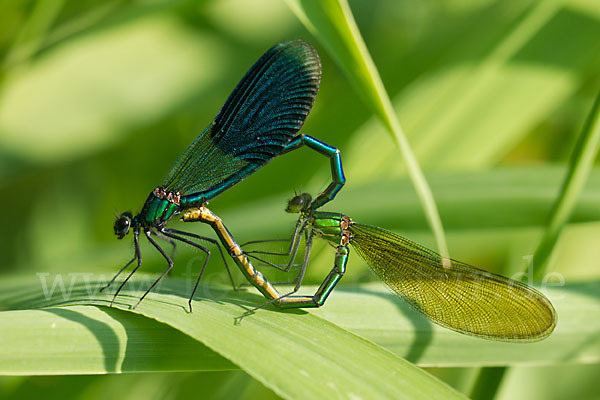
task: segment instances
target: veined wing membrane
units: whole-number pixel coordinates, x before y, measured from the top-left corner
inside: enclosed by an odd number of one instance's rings
[[[433,321],[445,327],[459,332],[493,339],[510,341],[537,340],[543,339],[552,332],[556,323],[556,313],[550,302],[538,291],[521,283],[468,265],[452,259],[449,267],[445,267],[439,254],[391,232],[376,227],[354,223],[349,229],[353,236],[351,243],[357,252],[369,265],[379,278],[417,310]]]

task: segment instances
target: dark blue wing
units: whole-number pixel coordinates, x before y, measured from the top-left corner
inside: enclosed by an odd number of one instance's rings
[[[299,40],[276,44],[258,60],[237,85],[214,120],[184,152],[169,173],[163,187],[168,190],[178,191],[183,195],[195,199],[210,199],[254,172],[280,153],[303,125],[311,109],[319,88],[321,73],[320,60],[316,51],[309,43]]]

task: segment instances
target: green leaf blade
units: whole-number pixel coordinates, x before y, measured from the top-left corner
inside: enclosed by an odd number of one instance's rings
[[[221,355],[285,398],[343,397],[382,398],[461,398],[460,394],[423,371],[392,353],[325,320],[302,311],[282,312],[269,309],[260,310],[237,325],[233,322],[244,310],[243,305],[260,303],[261,297],[207,286],[200,290],[211,297],[193,302],[194,313],[186,312],[186,301],[180,293],[185,293],[186,281],[168,280],[162,284],[160,293],[151,293],[134,312],[148,317],[177,329]],[[90,294],[85,284],[76,284],[68,301],[59,296],[46,300],[42,293],[32,294],[36,284],[23,288],[30,296],[20,296],[14,290],[6,301],[11,307],[23,308],[81,304],[108,305],[112,294]],[[128,308],[135,304],[144,291],[124,290],[117,299],[116,308]]]
[[[146,318],[119,310],[92,306],[69,306],[65,307],[0,312],[0,335],[3,339],[3,345],[0,349],[0,374],[8,375],[102,374],[107,373],[177,371],[210,371],[238,369],[234,365],[196,341],[174,329]]]

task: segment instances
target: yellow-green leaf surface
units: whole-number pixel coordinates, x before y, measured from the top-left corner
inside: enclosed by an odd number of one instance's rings
[[[378,360],[404,369],[404,362],[359,339],[356,335],[369,340],[420,366],[554,365],[564,363],[600,363],[600,282],[560,285],[550,284],[544,290],[556,309],[559,323],[549,338],[536,343],[512,343],[491,341],[460,334],[437,326],[421,316],[379,282],[336,289],[324,307],[307,311],[279,311],[267,308],[244,319],[240,325],[233,325],[233,320],[248,307],[264,302],[261,296],[201,284],[200,291],[209,297],[195,301],[193,314],[186,312],[186,291],[190,288],[182,281],[166,280],[159,293],[153,293],[135,311],[161,322],[152,321],[121,310],[90,306],[68,306],[36,309],[54,304],[106,304],[111,295],[88,294],[85,283],[76,283],[67,301],[58,288],[51,299],[46,300],[37,277],[33,279],[7,280],[2,284],[3,294],[1,304],[5,307],[30,310],[0,312],[0,320],[6,345],[0,362],[5,373],[41,373],[74,373],[129,372],[143,370],[211,370],[230,369],[231,365],[199,343],[181,334],[178,330],[199,341],[250,373],[266,374],[261,381],[269,381],[269,375],[254,363],[293,363],[297,369],[304,370],[303,363],[311,361],[315,367],[352,357],[365,363]],[[66,352],[85,361],[88,370],[69,369],[67,360],[63,365],[48,364],[43,361]],[[117,301],[120,308],[134,303],[143,291],[124,291]],[[357,346],[351,355],[334,355],[344,345]],[[149,277],[143,280],[132,283],[140,286],[150,282]],[[316,287],[303,287],[302,292],[313,293]],[[92,280],[87,283],[92,290],[100,283]],[[262,346],[272,350],[258,357],[256,352],[264,352]],[[157,357],[165,357],[165,364],[157,365]],[[8,362],[20,356],[20,365]],[[153,348],[143,352],[150,342]],[[29,347],[33,339],[37,346]],[[173,354],[165,356],[169,348]],[[343,375],[350,373],[343,367]]]
[[[600,363],[600,281],[591,283],[571,284],[560,287],[552,286],[545,291],[556,310],[558,318],[557,327],[547,339],[533,343],[510,343],[486,340],[463,335],[435,325],[418,314],[382,285],[375,283],[336,291],[324,307],[310,312],[323,318],[384,347],[419,365],[426,366],[445,366],[548,365],[564,363]]]
[[[198,342],[176,330],[138,315],[104,307],[84,306],[65,307],[30,310],[5,311],[0,313],[0,335],[3,339],[3,345],[0,350],[0,374],[18,375],[55,374],[86,374],[136,372],[216,370],[238,369],[233,364]]]
[[[262,302],[258,296],[203,286],[199,292],[210,293],[210,298],[193,302],[194,313],[186,312],[185,291],[188,285],[182,281],[171,280],[162,285],[160,294],[155,292],[134,311],[177,329],[224,357],[285,398],[343,397],[382,398],[461,398],[458,393],[425,372],[392,353],[321,318],[303,311],[285,312],[261,310],[237,325],[233,322],[247,307]],[[85,319],[88,313],[97,316],[98,308],[76,306],[72,304],[108,304],[112,296],[108,294],[89,294],[88,290],[97,287],[100,282],[92,281],[76,284],[67,301],[58,293],[47,301],[38,283],[12,284],[17,290],[5,290],[2,296],[4,305],[16,308],[32,308],[70,304],[72,306],[21,312],[28,313],[33,321],[39,312],[50,312],[62,319],[61,313],[76,315],[73,319]],[[128,308],[136,302],[142,292],[125,290],[117,299],[117,308]],[[9,337],[16,341],[6,348],[21,353],[28,343],[12,333]],[[6,356],[0,362],[5,372],[11,367]],[[38,340],[43,340],[44,335],[38,335]],[[223,367],[223,360],[216,362]],[[55,342],[49,338],[48,345]],[[98,346],[94,338],[91,343]]]

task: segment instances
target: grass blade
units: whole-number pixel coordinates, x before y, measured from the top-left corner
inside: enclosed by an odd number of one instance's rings
[[[571,215],[589,177],[597,154],[600,147],[600,91],[593,105],[582,132],[579,137],[569,163],[569,167],[558,198],[553,207],[549,221],[542,238],[534,255],[532,266],[536,268],[533,276],[539,281],[543,276],[550,257],[560,234]]]
[[[234,321],[248,305],[260,304],[263,300],[257,295],[232,291],[205,285],[200,290],[208,298],[194,302],[194,313],[186,313],[185,293],[189,292],[189,282],[171,279],[163,282],[160,293],[153,293],[134,311],[177,329],[226,358],[284,398],[350,397],[373,398],[462,398],[460,394],[427,373],[392,353],[323,319],[300,310],[289,312],[280,312],[269,309],[260,310],[236,326]],[[6,290],[2,296],[5,304],[18,308],[36,308],[57,305],[97,304],[108,305],[113,295],[87,292],[102,282],[91,280],[84,283],[75,284],[67,301],[58,293],[47,301],[39,288],[39,282],[17,285],[13,282],[7,287],[20,287],[19,290]],[[143,290],[125,290],[117,299],[117,308],[127,308],[135,304]],[[1,361],[5,370],[10,367],[6,359]],[[45,309],[50,310],[73,310],[68,307]],[[144,288],[151,279],[143,281]],[[89,310],[99,310],[90,306]]]
[[[93,374],[135,372],[212,371],[238,369],[233,364],[197,341],[173,328],[144,317],[114,309],[90,306],[72,306],[68,307],[0,312],[0,335],[3,339],[3,345],[0,351],[0,375],[38,375]]]
[[[530,271],[536,280],[540,280],[544,275],[550,258],[558,240],[559,236],[573,211],[576,203],[591,172],[596,155],[600,146],[600,92],[599,92],[574,150],[569,164],[569,168],[559,196],[555,203],[543,236],[534,254],[530,269],[535,268],[535,271]],[[493,398],[496,394],[504,375],[504,371],[482,369],[478,377],[472,394],[472,398]]]

